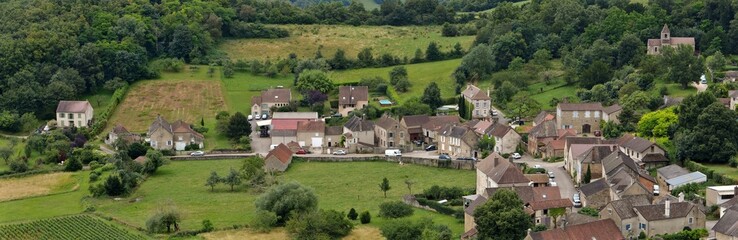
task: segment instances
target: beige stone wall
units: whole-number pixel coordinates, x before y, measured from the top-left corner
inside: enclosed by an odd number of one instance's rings
[[[303,140],[305,144],[304,147],[316,148],[320,148],[327,144],[324,142],[326,141],[322,141],[322,145],[320,146],[313,146],[312,143],[312,138],[320,138],[324,140],[325,138],[324,132],[298,132],[297,135],[297,142],[303,142]]]
[[[586,134],[590,134],[597,130],[601,130],[599,125],[604,113],[600,111],[558,111],[556,120],[557,122],[557,129],[563,129],[567,126],[566,128],[571,128],[575,129],[579,133]],[[590,125],[590,133],[583,132],[583,127],[586,123]],[[587,112],[589,112],[589,117],[587,117]],[[600,115],[595,116],[595,112]]]
[[[504,153],[513,153],[517,151],[517,147],[521,140],[521,136],[514,132],[514,130],[510,130],[506,135],[501,138],[499,138],[495,137],[496,143],[495,149],[497,152]]]
[[[274,156],[270,156],[272,157],[265,159],[265,166],[264,166],[267,171],[273,172],[277,171],[280,172],[284,172],[286,169],[288,165],[284,164]]]
[[[355,105],[343,104],[339,104],[339,108],[338,112],[342,114],[342,116],[346,116],[350,113],[349,112],[356,110],[359,110],[363,108],[368,105],[368,101],[358,101]]]
[[[149,136],[151,147],[158,150],[171,149],[175,148],[174,147],[173,135],[165,130],[161,128],[160,128],[155,131]],[[166,144],[168,143],[167,140],[171,144]]]
[[[476,226],[475,221],[474,223],[474,218],[473,216],[466,213],[464,213],[464,232],[466,232],[470,230]]]
[[[738,240],[738,237],[729,236],[718,232],[715,232],[715,234],[716,240]]]

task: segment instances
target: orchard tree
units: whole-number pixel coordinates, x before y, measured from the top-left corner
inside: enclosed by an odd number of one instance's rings
[[[425,103],[431,107],[431,109],[435,109],[443,105],[443,101],[441,98],[441,93],[436,82],[431,82],[425,89],[423,95],[421,99],[421,102]]]
[[[379,185],[380,190],[384,193],[384,196],[386,199],[387,195],[387,190],[388,192],[391,188],[390,183],[389,185],[389,180],[385,177]]]
[[[478,235],[479,239],[507,240],[508,239],[522,239],[526,236],[527,230],[533,226],[530,216],[523,211],[523,203],[514,191],[505,189],[500,189],[484,204],[476,209],[474,212],[475,223],[477,224]]]
[[[541,107],[539,103],[535,100],[531,98],[526,94],[519,94],[514,97],[508,104],[508,108],[512,111],[514,117],[520,117],[520,118],[533,115],[540,111]]]
[[[229,173],[226,177],[224,177],[222,181],[226,184],[230,186],[232,191],[234,190],[234,186],[236,186],[240,185],[242,181],[241,176],[238,172],[232,168],[231,169]]]
[[[206,181],[206,184],[204,185],[211,187],[211,191],[214,191],[214,187],[220,182],[221,182],[221,178],[219,176],[216,171],[212,171],[210,175]]]

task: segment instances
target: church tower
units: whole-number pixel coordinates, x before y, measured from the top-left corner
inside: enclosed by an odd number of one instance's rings
[[[670,31],[667,24],[665,24],[661,32],[661,44],[662,46],[671,44]]]

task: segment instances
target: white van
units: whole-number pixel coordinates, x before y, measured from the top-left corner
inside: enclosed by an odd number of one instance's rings
[[[653,195],[657,196],[660,195],[660,186],[658,185],[654,185],[653,188]]]
[[[388,157],[393,157],[397,156],[398,157],[402,156],[401,151],[398,149],[387,149],[389,150],[385,150],[385,156]]]

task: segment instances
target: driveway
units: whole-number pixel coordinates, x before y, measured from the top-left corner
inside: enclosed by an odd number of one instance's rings
[[[499,119],[497,121],[501,124],[506,124],[508,123],[508,119],[505,117],[504,113],[497,108],[493,106],[491,106],[490,109],[493,110],[497,111],[497,116],[495,116]]]
[[[256,121],[252,121],[251,124],[252,128],[252,132],[250,136],[252,140],[251,143],[252,152],[257,154],[261,154],[262,156],[266,156],[270,150],[271,140],[271,138],[267,137],[263,138],[259,136],[259,129],[256,123]]]
[[[547,172],[554,172],[555,177],[554,180],[559,188],[560,192],[562,198],[567,198],[571,199],[575,193],[579,192],[574,186],[573,182],[570,176],[568,175],[563,167],[564,161],[552,163],[543,161],[539,159],[534,159],[529,155],[526,154],[520,159],[513,161],[518,162],[526,163],[528,167],[532,167],[535,165],[541,165],[542,168],[546,169]],[[578,211],[575,207],[573,211]]]

